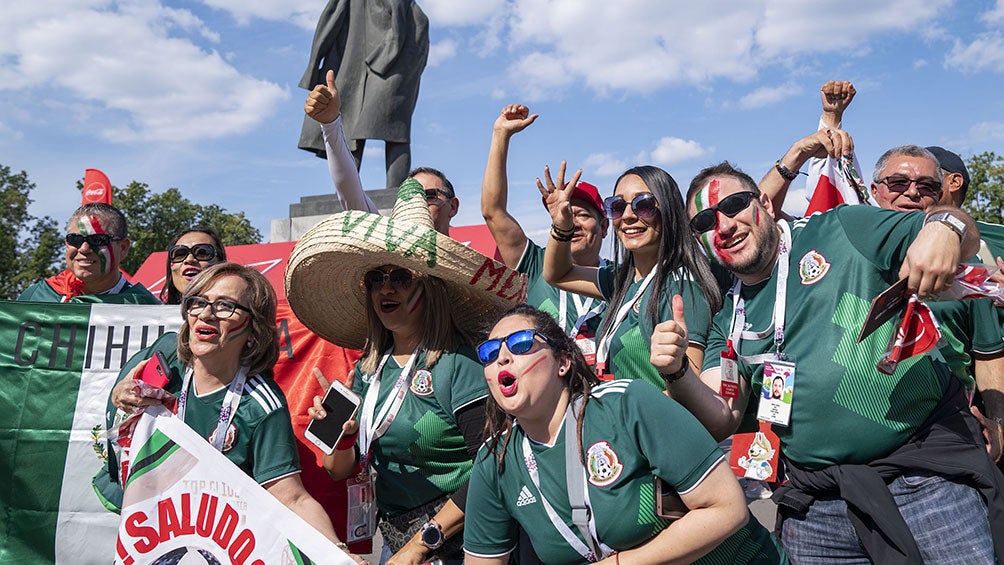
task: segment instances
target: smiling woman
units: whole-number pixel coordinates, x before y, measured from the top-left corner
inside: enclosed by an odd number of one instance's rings
[[[300,470],[296,444],[284,395],[272,378],[271,370],[278,357],[278,338],[275,330],[277,301],[275,292],[266,278],[254,269],[233,263],[220,263],[203,271],[188,284],[181,299],[183,322],[177,334],[166,333],[148,350],[141,351],[128,362],[111,394],[110,403],[119,411],[107,429],[114,429],[121,419],[148,405],[159,403],[161,395],[139,380],[148,358],[159,352],[167,363],[169,380],[163,389],[177,396],[177,416],[270,493],[335,543],[340,543],[324,510],[304,489],[299,477]],[[109,464],[95,480],[95,489],[109,508],[117,506],[108,487],[120,482],[113,449],[109,446]]]
[[[165,282],[160,294],[160,300],[166,304],[180,304],[182,294],[192,279],[204,269],[215,264],[226,261],[226,252],[218,233],[210,227],[197,226],[177,232],[172,238],[168,246]]]

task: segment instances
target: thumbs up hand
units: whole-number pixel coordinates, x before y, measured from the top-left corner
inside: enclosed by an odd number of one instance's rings
[[[326,124],[334,121],[338,116],[340,112],[341,101],[334,83],[334,70],[328,70],[326,74],[326,84],[319,84],[308,94],[304,107],[306,114],[316,121]]]
[[[689,343],[682,297],[674,294],[672,301],[673,319],[662,322],[655,327],[650,341],[650,363],[662,374],[668,375],[678,372],[681,368],[684,361]]]

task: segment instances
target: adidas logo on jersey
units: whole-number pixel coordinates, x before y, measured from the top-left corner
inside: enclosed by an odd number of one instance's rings
[[[537,502],[537,500],[531,493],[528,488],[524,485],[520,492],[516,503],[517,507],[520,507]]]

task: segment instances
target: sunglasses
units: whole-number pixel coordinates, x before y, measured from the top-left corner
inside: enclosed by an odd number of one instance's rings
[[[655,196],[650,193],[644,193],[636,196],[631,200],[630,205],[635,215],[639,218],[646,221],[653,219],[656,215],[658,210],[658,203]],[[604,207],[609,218],[613,221],[619,220],[623,215],[628,205],[627,201],[621,196],[612,196],[604,199]]]
[[[416,278],[410,270],[402,268],[392,270],[388,273],[380,270],[372,270],[367,272],[364,276],[363,281],[367,290],[380,290],[388,281],[392,289],[399,290],[406,289],[410,287]]]
[[[477,346],[477,353],[480,362],[486,366],[497,360],[503,341],[511,353],[517,355],[523,355],[530,352],[535,342],[535,337],[539,337],[545,343],[552,348],[556,346],[551,339],[536,330],[526,329],[517,331],[504,337],[486,340]]]
[[[77,233],[70,233],[65,236],[65,243],[71,247],[80,248],[86,241],[92,249],[93,248],[108,246],[113,241],[118,241],[124,238],[119,237],[114,237],[107,234],[90,234],[86,235]]]
[[[723,199],[717,204],[698,212],[690,221],[690,225],[693,232],[698,233],[702,233],[710,230],[716,227],[717,223],[717,216],[716,212],[720,212],[731,218],[735,217],[738,213],[746,209],[757,196],[752,192],[741,192],[729,196]]]
[[[936,199],[940,197],[942,190],[941,185],[936,179],[929,177],[923,177],[915,179],[900,175],[891,175],[879,180],[878,183],[886,185],[890,192],[903,193],[910,189],[911,184],[915,184],[918,192],[922,196],[932,197]]]
[[[211,302],[202,297],[192,296],[184,299],[183,304],[183,309],[191,316],[199,316],[205,309],[208,306],[212,315],[219,319],[230,319],[238,309],[250,314],[252,311],[248,308],[230,300],[220,299]]]
[[[183,262],[191,254],[197,261],[204,262],[213,260],[218,255],[214,245],[206,243],[200,243],[190,247],[183,245],[172,246],[168,251],[169,263],[176,263]]]

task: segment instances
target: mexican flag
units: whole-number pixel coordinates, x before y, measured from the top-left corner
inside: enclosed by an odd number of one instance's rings
[[[74,564],[107,563],[114,559],[119,516],[103,508],[91,487],[91,479],[102,464],[104,444],[94,436],[102,428],[108,394],[122,366],[134,353],[150,345],[165,332],[178,330],[181,320],[178,307],[92,304],[48,304],[0,301],[0,564],[70,563]]]

